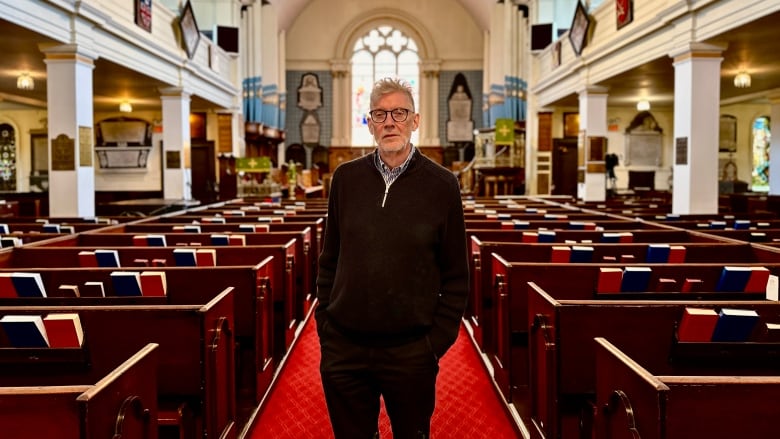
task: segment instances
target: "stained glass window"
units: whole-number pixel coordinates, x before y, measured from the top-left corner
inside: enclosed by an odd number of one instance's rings
[[[0,124],[0,191],[16,191],[16,141],[15,130],[8,124]]]
[[[769,163],[769,157],[771,137],[769,126],[769,118],[765,116],[761,116],[754,120],[752,128],[752,174],[751,191],[768,191],[770,174]]]

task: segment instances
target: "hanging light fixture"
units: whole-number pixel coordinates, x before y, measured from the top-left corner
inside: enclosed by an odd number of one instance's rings
[[[21,73],[17,79],[17,88],[23,90],[34,90],[34,81],[32,77],[29,72]]]
[[[645,99],[638,101],[636,107],[638,111],[649,111],[651,107],[649,101]]]
[[[129,101],[124,101],[120,103],[119,107],[119,111],[122,112],[129,113],[133,111],[132,106]]]
[[[734,83],[735,87],[740,88],[747,88],[751,86],[751,76],[745,71],[740,71],[734,78]]]

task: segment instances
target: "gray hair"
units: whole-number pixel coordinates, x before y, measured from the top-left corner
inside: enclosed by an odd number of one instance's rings
[[[370,106],[373,108],[377,101],[383,96],[391,93],[398,92],[404,93],[409,99],[412,106],[411,110],[415,112],[415,105],[411,86],[407,81],[397,78],[386,77],[379,80],[374,84],[370,97]]]

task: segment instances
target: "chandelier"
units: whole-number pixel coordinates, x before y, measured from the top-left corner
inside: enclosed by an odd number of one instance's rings
[[[34,80],[28,72],[26,72],[21,74],[17,79],[17,88],[23,90],[34,90]]]
[[[734,78],[734,83],[735,87],[740,88],[747,88],[751,86],[751,77],[746,71],[740,71]]]

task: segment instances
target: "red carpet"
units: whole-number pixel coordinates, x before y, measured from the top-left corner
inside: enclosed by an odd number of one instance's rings
[[[498,397],[466,330],[462,327],[457,342],[441,360],[437,391],[437,405],[432,421],[432,438],[468,438],[472,439],[517,438],[522,437],[515,431],[512,421]],[[252,431],[246,438],[251,439],[270,438],[279,439],[326,439],[333,438],[329,423],[319,376],[319,344],[312,318],[306,324]],[[389,422],[383,410],[380,419],[380,434],[382,439],[392,438]]]

